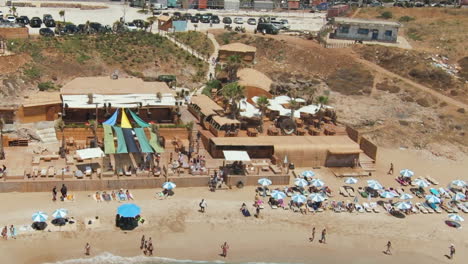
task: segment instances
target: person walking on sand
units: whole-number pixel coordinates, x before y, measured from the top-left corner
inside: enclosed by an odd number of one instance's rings
[[[90,250],[91,248],[89,243],[86,243],[85,248],[85,255],[89,256],[90,254]]]
[[[321,238],[319,242],[322,243],[326,244],[326,231],[325,227],[322,231],[321,236]]]
[[[144,255],[147,255],[148,251],[148,244],[146,240],[145,240],[143,248],[143,251]]]
[[[206,199],[202,199],[199,205],[200,209],[201,212],[204,213],[205,213],[205,210],[207,206],[207,204],[205,200]]]
[[[455,254],[455,248],[453,244],[451,244],[450,248],[449,246],[450,252],[450,259],[454,259],[453,258]]]
[[[387,174],[389,175],[393,175],[394,171],[394,167],[393,163],[390,163],[390,168]]]
[[[8,231],[7,231],[8,229],[6,225],[2,230],[1,234],[3,239],[7,240],[8,238]]]
[[[55,185],[52,191],[53,196],[52,201],[56,202],[54,201],[56,201],[57,192],[57,188]]]
[[[152,256],[153,254],[153,245],[151,241],[151,237],[148,243],[148,256]]]
[[[310,242],[314,242],[313,241],[315,237],[315,228],[314,226],[312,230],[311,237],[309,239]]]
[[[61,192],[63,200],[67,197],[67,188],[64,183],[61,188]]]
[[[390,241],[388,241],[386,245],[386,251],[384,253],[388,255],[389,255],[393,254],[391,253],[391,249],[392,245]]]
[[[145,235],[143,235],[141,239],[140,250],[143,250],[145,242]]]
[[[222,255],[225,259],[227,256],[227,251],[229,248],[229,244],[228,246],[227,242],[223,242],[225,243],[221,245],[222,251]]]
[[[10,227],[10,237],[14,239],[16,239],[16,229],[12,224]]]

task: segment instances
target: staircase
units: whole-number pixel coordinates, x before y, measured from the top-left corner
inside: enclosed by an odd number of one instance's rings
[[[359,162],[362,169],[369,172],[374,171],[376,170],[376,166],[375,161],[365,154],[363,153],[361,153],[359,158]]]
[[[39,137],[43,143],[58,143],[56,132],[54,126],[54,122],[41,122],[37,124],[36,133]]]

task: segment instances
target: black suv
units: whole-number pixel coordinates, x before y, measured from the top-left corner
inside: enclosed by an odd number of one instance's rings
[[[197,16],[192,16],[190,20],[191,23],[198,23],[199,21],[199,17]]]
[[[32,28],[39,28],[41,27],[42,21],[39,17],[33,17],[30,21],[30,23],[29,23]]]
[[[39,34],[42,36],[47,37],[53,37],[55,35],[53,31],[49,28],[42,28],[39,30]]]
[[[271,34],[275,35],[279,33],[279,29],[272,24],[270,23],[259,23],[257,26],[256,30],[255,28],[255,33],[259,32],[260,33],[267,34]]]
[[[106,28],[101,24],[96,22],[91,22],[90,24],[89,22],[90,33],[104,33],[106,32]]]
[[[79,28],[76,25],[72,24],[66,24],[63,28],[59,29],[56,26],[55,31],[55,33],[61,35],[65,35],[78,33],[79,32]]]
[[[220,22],[220,20],[218,16],[215,15],[211,17],[211,22],[214,24],[219,24]]]
[[[46,19],[48,20],[44,20],[44,25],[47,27],[55,27],[56,25],[55,21],[53,20],[55,19]]]
[[[16,21],[19,24],[28,25],[30,21],[28,17],[26,16],[21,16],[17,18]]]
[[[229,17],[224,17],[222,21],[224,24],[232,24],[232,19]]]
[[[45,21],[49,20],[53,20],[53,19],[52,15],[48,14],[44,14],[43,16],[43,20],[45,24]]]
[[[210,23],[210,17],[211,16],[203,15],[200,20],[202,24],[203,23]]]

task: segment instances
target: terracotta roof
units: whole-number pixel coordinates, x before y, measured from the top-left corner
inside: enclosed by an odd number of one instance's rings
[[[239,70],[237,74],[239,79],[238,83],[243,86],[252,86],[260,88],[268,92],[271,90],[271,84],[273,83],[271,79],[264,74],[263,73],[251,68],[244,68]]]
[[[244,52],[256,52],[256,47],[251,46],[241,43],[232,43],[230,44],[224,45],[219,48],[220,51],[225,50],[225,51]]]
[[[202,95],[193,96],[191,99],[191,103],[196,105],[200,108],[200,112],[204,115],[207,116],[212,115],[217,113],[214,111],[221,111],[224,109],[220,106],[210,98],[207,96],[202,94]]]
[[[22,101],[23,108],[24,107],[31,107],[43,105],[57,104],[61,104],[62,102],[60,96],[60,92],[56,91],[52,92],[48,92],[44,91],[45,92],[38,92],[29,94],[27,98],[26,96]]]
[[[155,94],[159,92],[162,93],[174,93],[167,85],[165,82],[145,82],[141,79],[137,78],[119,78],[114,80],[107,76],[105,77],[79,77],[72,80],[61,88],[61,94],[66,95],[101,94],[105,95],[114,94]]]

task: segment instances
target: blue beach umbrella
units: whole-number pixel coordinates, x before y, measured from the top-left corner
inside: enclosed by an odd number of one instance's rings
[[[176,184],[171,182],[165,182],[162,186],[162,188],[169,190],[174,189],[176,186]]]
[[[318,193],[314,193],[310,194],[308,198],[312,201],[315,202],[322,202],[326,200],[326,199],[322,194]]]
[[[415,185],[419,187],[424,188],[430,186],[430,183],[423,179],[416,179],[414,182]]]
[[[452,187],[453,186],[460,187],[464,187],[466,186],[466,182],[461,180],[455,180],[451,182]]]
[[[410,177],[414,176],[414,172],[408,169],[405,169],[400,171],[400,175],[404,177]]]
[[[323,181],[319,179],[312,179],[311,184],[312,185],[316,187],[323,187],[325,185]]]
[[[307,171],[303,171],[301,174],[303,177],[310,178],[315,176],[315,173],[314,172],[310,170],[305,170]]]
[[[134,217],[140,214],[141,212],[141,211],[140,207],[134,204],[130,203],[126,204],[124,204],[118,207],[117,212],[121,217]]]
[[[294,194],[296,195],[293,195],[291,199],[295,202],[300,203],[304,203],[308,200],[307,199],[304,195],[298,194]]]
[[[404,200],[408,200],[413,198],[413,195],[407,193],[403,193],[399,198],[399,199]]]
[[[272,181],[266,178],[262,178],[258,180],[258,184],[262,185],[263,186],[268,186],[272,184]]]
[[[412,208],[412,206],[411,202],[400,202],[396,204],[396,208],[402,210],[407,210]]]
[[[465,200],[466,199],[466,195],[465,195],[462,193],[458,192],[458,194],[457,192],[453,198],[454,202],[455,201]]]
[[[391,192],[385,191],[381,193],[380,192],[380,196],[383,198],[393,198],[396,196]]]
[[[48,218],[48,215],[46,213],[39,211],[35,213],[32,216],[32,221],[35,222],[46,222]]]
[[[55,218],[62,218],[66,217],[67,213],[68,215],[68,210],[63,208],[62,208],[55,210],[52,215]]]
[[[369,187],[375,190],[382,189],[384,188],[382,186],[378,181],[374,180],[368,180],[367,182]]]
[[[287,196],[284,192],[275,190],[271,193],[271,197],[277,200],[281,199],[285,199]]]
[[[359,181],[355,178],[351,177],[349,179],[348,177],[345,181],[346,184],[355,184]]]
[[[430,195],[428,195],[425,197],[428,203],[439,203],[441,202],[440,198],[436,197],[438,196]]]
[[[448,218],[454,221],[460,222],[464,221],[464,218],[457,214],[450,214],[449,213]]]
[[[309,183],[304,179],[299,178],[295,180],[295,185],[299,187],[303,187],[303,188],[309,185]]]

